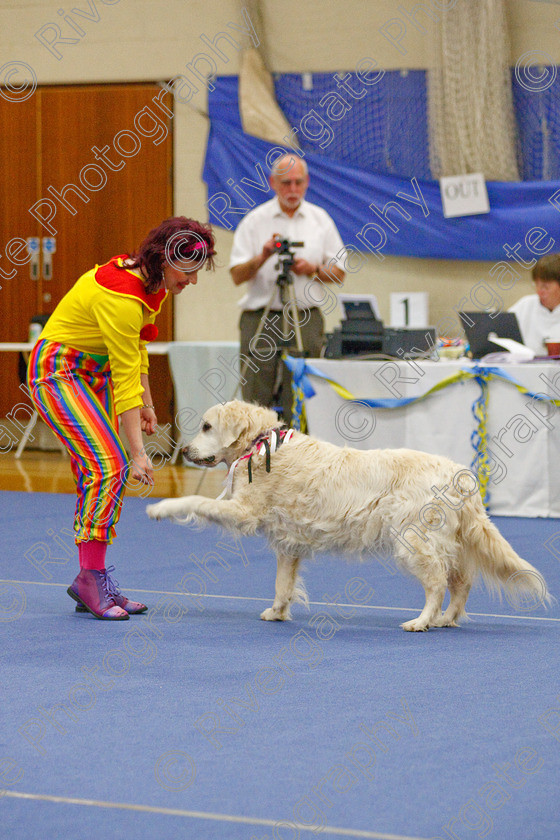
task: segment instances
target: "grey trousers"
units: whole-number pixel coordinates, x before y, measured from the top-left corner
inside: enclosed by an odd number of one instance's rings
[[[281,359],[281,352],[284,347],[281,340],[282,330],[282,312],[270,311],[258,342],[251,341],[256,334],[264,309],[244,311],[240,319],[240,340],[241,368],[243,372],[245,358],[251,361],[247,364],[241,381],[243,400],[282,410],[284,421],[290,425],[292,414],[291,410],[293,399],[291,384],[291,374]],[[324,338],[324,321],[319,307],[305,310],[299,310],[299,317],[304,353],[305,357],[317,357],[321,354]],[[289,341],[287,352],[293,351],[297,349],[295,331],[290,323],[286,321],[285,328]]]

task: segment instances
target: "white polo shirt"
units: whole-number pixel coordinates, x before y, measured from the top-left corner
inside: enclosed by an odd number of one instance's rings
[[[538,295],[534,294],[522,297],[508,310],[516,314],[519,324],[524,344],[531,349],[538,355],[547,355],[546,340],[560,340],[560,304],[551,311],[541,304]]]
[[[304,247],[291,249],[296,259],[302,258],[313,264],[326,265],[331,259],[336,260],[333,264],[343,268],[344,258],[344,246],[333,220],[321,207],[303,200],[292,218],[282,211],[277,196],[255,208],[242,219],[235,231],[229,266],[233,267],[244,263],[261,253],[265,243],[275,234],[291,242],[303,241]],[[245,284],[246,292],[238,304],[243,310],[254,310],[267,306],[274,291],[277,278],[282,266],[278,264],[278,258],[274,253],[264,264],[253,278]],[[320,305],[325,299],[323,284],[306,276],[297,276],[292,274],[295,297],[300,308],[308,309]],[[277,287],[270,307],[274,310],[281,310],[282,306]]]

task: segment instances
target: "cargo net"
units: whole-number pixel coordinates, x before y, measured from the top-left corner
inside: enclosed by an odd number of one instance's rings
[[[434,24],[435,38],[434,66],[428,72],[428,88],[431,170],[435,178],[481,171],[487,180],[510,181],[519,179],[515,122],[509,63],[509,45],[504,0],[459,0],[448,10],[438,11],[438,21]]]
[[[560,180],[560,89],[559,68],[553,65],[539,62],[549,58],[536,53],[532,55],[526,54],[524,65],[518,64],[512,71],[512,87],[518,126],[520,171],[524,181],[553,181]]]
[[[368,84],[364,84],[357,74],[343,72],[328,74],[284,74],[276,76],[274,80],[276,98],[281,109],[292,127],[297,130],[296,136],[304,152],[315,153],[341,163],[378,173],[408,178],[415,176],[419,179],[431,179],[428,137],[425,70],[380,71],[376,68],[367,72]]]

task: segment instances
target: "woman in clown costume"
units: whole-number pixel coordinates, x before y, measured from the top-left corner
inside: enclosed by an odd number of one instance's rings
[[[172,217],[153,229],[134,253],[117,256],[83,274],[55,308],[31,353],[28,369],[29,391],[39,414],[69,451],[78,494],[73,526],[81,570],[67,591],[77,603],[76,610],[107,620],[122,620],[146,610],[146,605],[129,600],[120,591],[105,564],[107,546],[112,542],[122,505],[127,478],[153,485],[153,467],[143,445],[142,433],[153,434],[158,424],[149,388],[147,342],[158,335],[154,320],[168,294],[179,295],[186,286],[197,283],[197,273],[202,267],[213,268],[214,238],[209,226],[184,217]],[[129,443],[130,461],[119,436],[119,418]]]

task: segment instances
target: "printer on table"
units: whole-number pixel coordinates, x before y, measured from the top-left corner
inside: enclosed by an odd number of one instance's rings
[[[415,358],[429,355],[437,359],[435,327],[417,328],[403,328],[385,327],[380,318],[376,298],[372,295],[349,295],[338,297],[345,317],[341,320],[341,324],[328,335],[325,351],[325,358],[338,359],[361,356],[378,355],[399,358]]]

